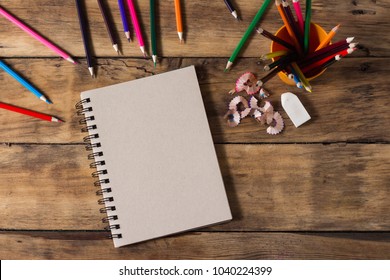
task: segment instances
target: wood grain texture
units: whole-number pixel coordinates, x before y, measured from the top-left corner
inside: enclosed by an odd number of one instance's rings
[[[279,260],[288,259],[388,259],[390,250],[390,233],[384,233],[254,233],[188,233],[177,236],[162,238],[117,249],[113,248],[112,241],[105,238],[106,233],[95,232],[21,232],[0,232],[0,243],[2,247],[0,254],[0,259],[124,259],[128,260],[135,259],[144,259],[148,260],[161,259],[251,259],[275,259]]]
[[[0,70],[0,101],[64,118],[65,123],[48,123],[0,109],[0,259],[390,259],[390,203],[390,112],[390,83],[387,77],[390,69],[389,1],[360,0],[356,1],[313,1],[312,20],[328,30],[340,23],[341,27],[334,40],[354,36],[360,44],[358,50],[329,69],[312,83],[313,93],[307,94],[297,88],[285,85],[276,77],[265,85],[271,95],[269,99],[285,120],[285,130],[279,136],[269,136],[253,119],[247,118],[236,128],[228,128],[223,118],[232,97],[227,94],[242,73],[249,71],[261,78],[264,64],[258,58],[269,51],[270,41],[253,33],[229,73],[223,72],[227,61],[261,4],[256,0],[235,1],[242,22],[234,21],[222,1],[182,1],[186,44],[178,44],[173,1],[158,1],[157,12],[159,63],[155,69],[150,58],[142,58],[137,42],[128,43],[123,33],[117,1],[107,1],[123,54],[118,56],[112,48],[96,0],[85,0],[96,66],[97,78],[92,80],[87,69],[76,9],[74,1],[42,0],[2,0],[0,5],[77,58],[78,66],[68,63],[0,16],[0,57],[50,98],[55,104],[49,105],[40,101],[4,72]],[[82,143],[83,137],[74,106],[83,91],[162,73],[195,64],[210,126],[233,215],[232,222],[117,249],[106,237],[101,220],[105,215],[100,213],[86,150]],[[313,119],[296,129],[281,107],[280,95],[287,90],[296,93]],[[150,53],[149,2],[137,0],[136,4],[143,30],[146,47]],[[261,23],[261,27],[274,33],[283,23],[272,4]]]
[[[74,106],[80,99],[80,92],[86,90],[144,77],[195,64],[214,141],[218,143],[260,143],[333,142],[390,142],[390,115],[388,110],[389,102],[390,83],[384,78],[390,70],[390,59],[347,58],[334,65],[312,83],[313,93],[308,95],[301,90],[284,84],[276,77],[265,85],[271,95],[269,99],[285,119],[286,127],[283,133],[277,136],[268,135],[265,131],[267,127],[259,125],[251,118],[244,119],[238,127],[228,128],[223,117],[227,111],[227,105],[232,98],[227,92],[234,87],[235,80],[246,71],[251,71],[259,77],[265,74],[260,69],[261,65],[257,59],[241,59],[234,69],[228,73],[224,73],[225,60],[216,58],[171,58],[162,60],[155,70],[150,61],[142,59],[99,59],[98,77],[91,80],[84,61],[77,67],[58,59],[7,59],[6,62],[45,93],[55,104],[49,105],[39,100],[4,72],[0,72],[0,91],[4,102],[57,116],[65,121],[65,123],[47,123],[25,116],[2,110],[0,112],[0,142],[21,143],[80,143],[84,136],[81,132]],[[313,119],[296,129],[286,115],[280,105],[280,95],[288,90],[297,94]]]
[[[253,0],[240,1],[237,8],[242,18],[241,22],[234,21],[222,1],[183,1],[183,14],[185,38],[186,44],[180,44],[177,37],[173,3],[169,1],[159,1],[157,9],[158,17],[157,31],[159,43],[159,55],[165,57],[229,57],[260,7],[259,1]],[[390,26],[388,20],[390,5],[389,1],[350,1],[325,0],[313,2],[312,20],[328,30],[340,23],[341,28],[335,39],[342,39],[346,37],[355,36],[365,51],[359,55],[380,56],[390,56],[389,47],[390,39],[377,30],[389,30]],[[74,1],[36,0],[29,4],[21,0],[2,0],[1,5],[74,56],[85,56],[81,37],[76,9]],[[0,34],[0,57],[30,56],[34,57],[51,56],[57,56],[51,51],[2,18],[0,18],[2,28]],[[95,56],[116,56],[109,39],[96,0],[86,0],[86,6]],[[117,1],[108,1],[111,16],[114,20],[116,33],[125,56],[142,56],[136,42],[128,43],[123,33]],[[257,35],[253,35],[240,56],[247,57],[259,57],[261,53],[268,52],[270,41]],[[149,1],[135,1],[148,50],[150,49]],[[270,5],[266,14],[261,22],[263,28],[275,33],[283,23],[274,5]]]
[[[390,207],[387,199],[390,194],[390,175],[387,170],[390,163],[390,149],[388,145],[375,144],[367,145],[352,144],[346,145],[297,144],[281,145],[265,144],[261,145],[217,145],[217,153],[229,200],[234,218],[232,222],[206,229],[216,231],[293,231],[318,230],[322,231],[345,230],[369,231],[373,230],[390,231]],[[1,156],[0,169],[8,171],[0,174],[0,180],[3,186],[0,190],[0,210],[3,215],[0,221],[0,229],[45,230],[98,230],[103,228],[95,194],[96,188],[90,175],[89,163],[86,158],[87,154],[82,145],[25,145],[3,145],[0,149]]]

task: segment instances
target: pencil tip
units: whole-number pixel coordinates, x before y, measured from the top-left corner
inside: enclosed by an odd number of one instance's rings
[[[70,57],[66,58],[66,60],[74,64],[77,64],[73,58],[69,56]]]
[[[125,35],[129,43],[131,41],[130,32],[127,32],[126,30]]]
[[[94,77],[94,72],[93,67],[88,67],[88,69],[92,78]]]
[[[230,68],[232,66],[233,62],[229,61],[228,62],[225,68],[224,72],[227,72]]]
[[[113,46],[114,50],[118,53],[119,56],[119,49],[117,44],[114,44]]]
[[[39,99],[49,104],[53,104],[49,99],[42,95]]]
[[[183,32],[178,32],[178,36],[179,36],[180,43],[182,43],[183,39],[184,41],[183,36]]]
[[[60,119],[53,116],[51,118],[51,122],[64,122],[64,121]]]

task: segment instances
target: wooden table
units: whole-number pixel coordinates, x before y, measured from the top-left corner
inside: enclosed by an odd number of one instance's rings
[[[248,117],[238,127],[228,128],[223,118],[231,97],[228,93],[238,76],[249,70],[259,77],[264,73],[258,56],[268,52],[270,41],[258,35],[253,35],[230,72],[223,73],[227,60],[262,3],[254,0],[234,1],[242,21],[235,21],[222,1],[182,1],[185,30],[185,44],[179,44],[176,28],[173,1],[158,1],[158,44],[160,60],[155,69],[150,58],[144,59],[136,42],[128,43],[124,37],[116,1],[108,1],[123,54],[118,56],[112,48],[96,1],[86,0],[94,52],[97,64],[97,78],[92,79],[88,73],[75,5],[74,1],[44,0],[2,0],[1,5],[77,58],[81,65],[68,63],[4,19],[0,18],[0,57],[47,95],[55,104],[49,105],[40,101],[4,72],[0,71],[0,101],[61,117],[66,123],[51,123],[0,110],[0,212],[0,259],[381,259],[390,257],[390,112],[390,70],[389,1],[313,1],[312,20],[328,30],[340,22],[341,28],[335,39],[355,36],[360,45],[356,52],[334,65],[324,74],[312,82],[313,94],[308,94],[299,89],[284,84],[276,77],[265,85],[271,95],[269,99],[284,118],[286,127],[280,135],[272,136],[265,132],[266,128]],[[101,223],[104,214],[100,214],[88,160],[74,105],[82,91],[157,74],[193,64],[196,68],[216,149],[234,219],[229,223],[116,249],[108,239]],[[280,95],[288,90],[297,94],[313,119],[296,129],[281,107]],[[149,1],[136,1],[148,48],[150,54]],[[283,24],[275,8],[272,4],[262,21],[262,28],[274,32]]]

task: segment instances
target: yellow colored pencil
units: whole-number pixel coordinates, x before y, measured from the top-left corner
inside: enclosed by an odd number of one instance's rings
[[[299,80],[301,81],[303,86],[304,86],[305,90],[309,92],[312,92],[312,88],[308,81],[297,64],[295,63],[297,62],[293,62],[292,61],[291,66],[295,71],[298,75]]]

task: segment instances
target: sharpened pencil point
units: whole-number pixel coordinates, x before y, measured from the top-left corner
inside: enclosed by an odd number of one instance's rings
[[[180,42],[181,44],[183,41],[183,32],[178,32],[178,34]]]
[[[115,51],[119,54],[119,49],[117,44],[113,44],[113,47]]]
[[[90,73],[92,78],[94,78],[94,72],[93,67],[88,67],[88,69]]]
[[[225,68],[224,72],[226,72],[230,69],[233,64],[233,62],[229,61],[228,62]]]
[[[77,64],[74,60],[73,58],[69,57],[67,58],[66,59],[66,60],[74,64]]]
[[[152,55],[152,59],[154,64],[154,67],[156,67],[157,61],[157,55]]]
[[[129,43],[130,42],[131,42],[130,32],[125,32],[125,35]]]
[[[39,99],[49,104],[52,104],[52,102],[44,96],[42,94],[42,97],[41,95]]]
[[[140,46],[141,52],[142,52],[144,57],[146,58],[147,56],[147,52],[146,54],[145,47],[144,46]]]
[[[64,122],[64,121],[58,118],[52,116],[51,118],[51,122]]]

